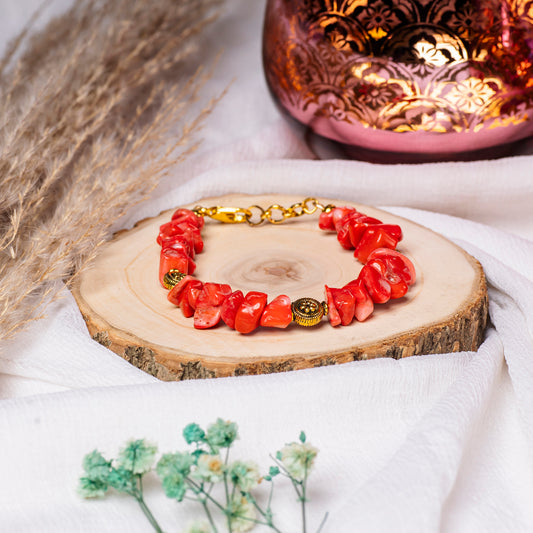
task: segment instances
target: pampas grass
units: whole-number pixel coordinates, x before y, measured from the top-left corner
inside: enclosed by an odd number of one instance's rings
[[[193,135],[214,102],[186,123],[187,111],[207,76],[201,69],[191,75],[186,62],[202,29],[212,20],[220,0],[112,0],[81,0],[62,16],[51,21],[44,30],[29,37],[23,32],[0,61],[0,339],[11,337],[30,321],[41,316],[46,306],[97,252],[99,246],[109,238],[110,228],[128,208],[146,199],[164,174],[194,149]],[[26,46],[17,59],[17,50],[23,41]]]

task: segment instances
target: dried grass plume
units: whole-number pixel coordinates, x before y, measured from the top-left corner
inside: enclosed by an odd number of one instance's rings
[[[153,0],[149,2],[130,0],[80,0],[65,14],[51,21],[43,31],[27,36],[25,29],[0,60],[0,291],[0,340],[11,336],[41,314],[46,305],[94,255],[99,246],[109,238],[109,229],[126,208],[147,198],[162,176],[194,148],[193,133],[209,111],[211,103],[186,125],[185,119],[189,105],[196,97],[206,75],[201,71],[191,74],[186,62],[201,31],[215,16],[220,0]],[[17,50],[22,42],[24,49],[17,59]]]

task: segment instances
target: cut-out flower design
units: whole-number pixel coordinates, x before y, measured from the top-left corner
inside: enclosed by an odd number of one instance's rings
[[[454,85],[447,95],[447,99],[454,104],[462,111],[466,113],[476,113],[488,103],[488,101],[497,93],[489,84],[482,80],[474,77],[471,77]]]
[[[367,32],[376,38],[380,38],[385,36],[395,27],[400,24],[400,21],[392,9],[382,1],[377,1],[367,7],[361,17],[361,21]]]
[[[356,95],[361,101],[371,109],[376,110],[388,104],[401,96],[402,92],[400,87],[393,83],[384,82],[380,84],[366,84],[359,86]]]
[[[317,106],[315,113],[316,117],[330,117],[336,120],[343,121],[347,120],[346,107],[344,100],[332,92],[325,92],[320,94],[316,102]]]
[[[488,21],[486,19],[482,10],[475,10],[473,4],[466,4],[459,10],[452,14],[449,25],[461,38],[468,39],[488,25]]]
[[[350,40],[347,29],[343,27],[338,23],[334,23],[326,27],[324,33],[333,49],[338,50],[350,51],[351,49]]]

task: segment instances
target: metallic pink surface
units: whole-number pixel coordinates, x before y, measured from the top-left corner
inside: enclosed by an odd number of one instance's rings
[[[268,0],[265,18],[263,46],[265,75],[272,94],[284,111],[317,134],[340,143],[383,152],[442,155],[475,151],[515,141],[533,134],[533,8],[530,0],[516,0],[512,2],[467,0]]]

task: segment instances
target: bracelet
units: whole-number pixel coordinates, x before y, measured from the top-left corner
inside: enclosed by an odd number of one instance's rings
[[[364,321],[373,313],[374,305],[403,297],[416,279],[414,264],[395,249],[402,236],[400,225],[387,224],[359,212],[355,208],[321,204],[314,198],[308,198],[287,208],[275,204],[265,209],[255,204],[247,208],[214,206],[209,208],[198,206],[191,210],[180,208],[175,211],[170,221],[160,226],[157,241],[161,246],[159,273],[159,282],[168,290],[167,299],[181,309],[184,317],[194,317],[194,327],[198,329],[212,328],[221,322],[241,333],[249,333],[259,326],[285,328],[292,322],[307,327],[318,325],[325,315],[332,326],[349,325],[353,320]],[[325,287],[325,301],[304,297],[292,302],[288,296],[281,294],[268,303],[268,294],[251,290],[245,295],[239,290],[234,291],[226,284],[200,281],[192,276],[196,267],[193,257],[204,249],[201,234],[206,217],[228,224],[241,223],[257,226],[265,222],[279,224],[290,218],[313,214],[319,210],[319,229],[337,232],[338,241],[344,249],[354,249],[354,257],[364,265],[357,278],[349,282],[342,288]]]

